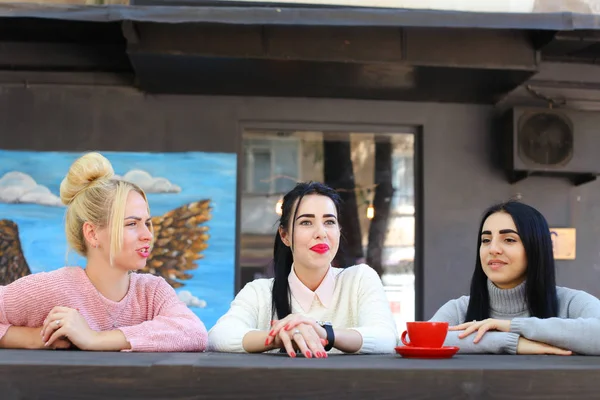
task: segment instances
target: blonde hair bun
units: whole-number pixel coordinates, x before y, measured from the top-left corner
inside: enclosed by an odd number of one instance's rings
[[[69,205],[80,192],[99,180],[107,180],[114,176],[114,171],[110,162],[102,154],[95,152],[90,152],[77,159],[71,166],[66,176],[61,183],[60,188],[60,198],[64,205]]]

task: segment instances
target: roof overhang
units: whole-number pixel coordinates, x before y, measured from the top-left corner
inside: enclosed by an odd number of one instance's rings
[[[313,6],[221,2],[193,3],[198,5],[157,5],[159,0],[150,0],[154,5],[71,6],[28,4],[0,4],[0,84],[45,84],[128,85],[152,93],[358,98],[390,100],[457,102],[494,104],[538,72],[540,59],[581,59],[594,62],[600,50],[597,45],[599,18],[588,14],[558,13],[503,14],[348,7]]]

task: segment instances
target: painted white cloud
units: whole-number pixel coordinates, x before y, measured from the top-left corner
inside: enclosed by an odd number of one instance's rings
[[[0,202],[5,203],[31,203],[49,206],[63,206],[60,198],[55,195],[45,186],[37,184],[35,180],[28,174],[16,171],[12,171],[7,173],[0,178]]]
[[[142,170],[134,169],[126,173],[123,177],[117,176],[116,177],[136,184],[142,188],[146,193],[177,193],[181,192],[181,187],[171,183],[168,179],[160,177],[153,177],[147,172]]]
[[[205,308],[207,304],[206,301],[200,299],[192,295],[192,293],[188,291],[184,290],[178,293],[178,296],[181,301],[185,303],[188,307],[192,307]]]

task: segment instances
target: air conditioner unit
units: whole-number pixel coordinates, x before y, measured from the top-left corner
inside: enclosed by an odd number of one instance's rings
[[[504,148],[503,155],[503,163],[508,175],[509,181],[513,183],[532,175],[562,177],[569,178],[574,184],[578,185],[595,180],[600,173],[600,117],[599,113],[545,108],[514,107],[503,117],[502,144]]]

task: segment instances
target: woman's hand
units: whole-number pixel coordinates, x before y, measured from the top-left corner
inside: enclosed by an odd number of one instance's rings
[[[289,331],[301,324],[311,325],[320,338],[325,339],[327,338],[327,333],[325,329],[318,324],[316,320],[305,316],[301,314],[290,314],[281,320],[272,321],[272,329],[269,333],[269,336],[276,336],[281,330],[285,330]]]
[[[464,331],[457,338],[462,339],[470,335],[477,330],[477,334],[472,343],[478,343],[486,332],[490,330],[505,332],[510,332],[511,322],[510,320],[487,319],[482,321],[476,321],[468,322],[455,326],[450,327],[448,331]]]
[[[284,348],[290,357],[296,357],[296,349],[299,349],[306,358],[327,358],[327,353],[323,347],[326,342],[325,339],[320,338],[318,334],[310,324],[302,323],[296,325],[292,330],[279,330],[274,339],[273,347],[279,344],[279,347]]]
[[[573,351],[566,350],[547,344],[530,340],[523,337],[519,337],[517,348],[517,354],[538,355],[571,355]]]
[[[68,339],[64,338],[59,338],[50,345],[46,346],[44,344],[44,348],[47,349],[49,348],[55,350],[64,350],[69,349],[73,347],[73,345]]]
[[[98,332],[92,330],[78,310],[66,307],[54,307],[47,316],[42,327],[41,333],[42,339],[46,347],[51,347],[56,346],[59,341],[64,340],[68,341],[82,350],[93,350],[95,339],[97,338]]]

